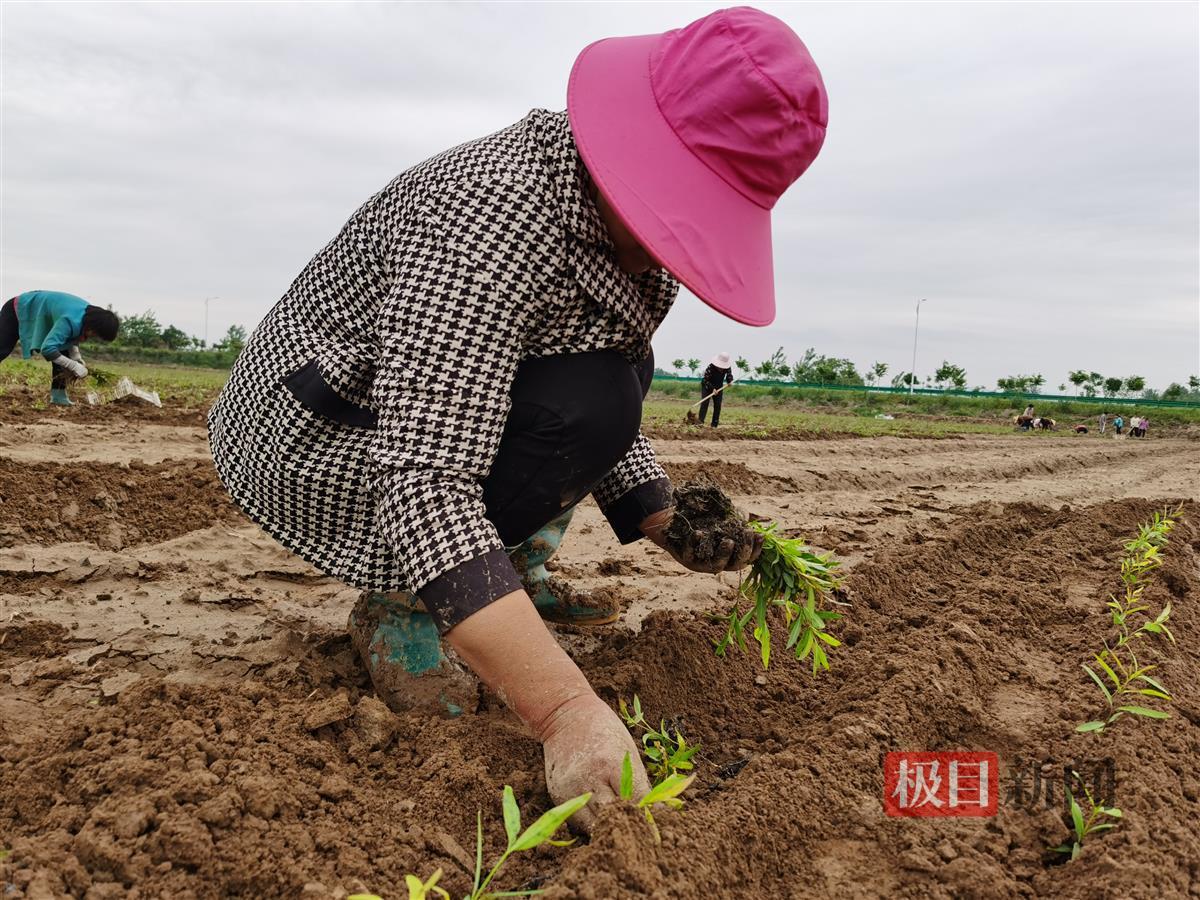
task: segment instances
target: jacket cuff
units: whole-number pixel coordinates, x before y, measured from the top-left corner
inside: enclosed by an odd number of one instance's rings
[[[639,525],[649,516],[672,506],[672,486],[669,478],[663,477],[639,485],[631,489],[602,510],[621,544],[629,544],[644,537]]]
[[[438,576],[421,588],[416,593],[436,623],[439,633],[444,634],[464,620],[499,598],[522,588],[522,583],[504,550],[496,549],[469,560]]]

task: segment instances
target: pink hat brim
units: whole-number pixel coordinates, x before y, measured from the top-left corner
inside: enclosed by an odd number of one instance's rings
[[[661,114],[650,83],[649,59],[659,35],[602,39],[584,49],[575,62],[568,85],[568,113],[577,149],[600,191],[645,249],[683,284],[708,305],[739,322],[755,326],[769,325],[776,317],[770,212],[732,188],[688,149]]]

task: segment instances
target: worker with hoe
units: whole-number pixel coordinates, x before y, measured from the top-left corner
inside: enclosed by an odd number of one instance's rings
[[[549,632],[543,620],[581,624],[612,622],[620,611],[549,581],[545,568],[578,502],[591,493],[622,544],[646,538],[661,545],[672,514],[672,486],[638,425],[653,369],[651,339],[683,284],[712,307],[743,324],[768,325],[775,316],[770,211],[782,192],[809,167],[823,143],[828,106],[819,71],[802,42],[784,23],[753,8],[726,9],[667,33],[600,40],[581,51],[570,74],[566,112],[533,111],[513,126],[439,154],[402,173],[365,203],[309,263],[253,333],[208,418],[215,466],[234,500],[273,537],[321,570],[365,591],[350,616],[350,631],[380,696],[396,710],[433,703],[452,714],[473,705],[479,689],[467,668],[508,705],[543,744],[548,792],[558,802],[590,790],[601,802],[616,795],[626,753],[634,760],[636,789],[649,788],[630,734]],[[713,557],[696,558],[703,534],[667,548],[684,567],[707,572],[742,569],[758,554],[762,539],[724,540]],[[574,824],[590,828],[592,812],[585,807]]]
[[[35,290],[26,292],[12,298],[0,306],[0,361],[8,357],[19,339],[22,347],[22,356],[28,360],[36,351],[51,365],[51,403],[62,406],[73,406],[66,389],[72,380],[86,377],[88,373],[78,347],[81,341],[93,339],[112,341],[117,337],[120,322],[116,314],[104,308],[92,305],[80,297],[64,292]]]
[[[731,367],[731,355],[726,351],[717,354],[706,368],[701,380],[701,390],[702,398],[699,411],[699,421],[703,424],[706,418],[709,400],[711,399],[713,410],[711,427],[718,428],[725,386],[734,382]]]

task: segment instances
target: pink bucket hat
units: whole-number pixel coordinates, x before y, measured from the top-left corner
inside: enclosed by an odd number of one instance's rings
[[[576,59],[568,85],[568,113],[577,148],[600,191],[646,250],[705,303],[741,323],[762,326],[774,321],[775,305],[770,212],[780,196],[810,165],[822,147],[827,121],[827,98],[819,70],[801,40],[781,20],[748,6],[714,12],[686,27],[661,34],[611,38],[591,44]]]

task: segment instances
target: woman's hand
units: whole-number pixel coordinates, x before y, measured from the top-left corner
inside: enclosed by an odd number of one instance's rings
[[[548,791],[557,804],[590,791],[594,794],[590,803],[572,817],[571,826],[588,831],[595,820],[597,805],[618,797],[623,758],[629,752],[633,768],[635,797],[641,798],[650,788],[636,743],[616,714],[598,698],[579,669],[551,635],[524,591],[517,591],[500,598],[465,619],[447,633],[446,640],[479,677],[516,713],[543,745]]]
[[[557,711],[548,722],[542,737],[548,790],[554,803],[558,804],[589,791],[593,794],[591,801],[572,818],[572,825],[584,831],[590,831],[595,821],[598,806],[619,798],[621,772],[624,758],[629,754],[633,771],[633,798],[638,799],[650,790],[650,783],[641,760],[638,745],[614,711],[594,695],[576,700]]]
[[[664,537],[674,511],[672,507],[649,516],[642,522],[640,528],[647,537],[665,550],[682,565],[693,571],[711,573],[726,571],[737,571],[744,568],[755,560],[762,550],[763,536],[749,527],[745,527],[742,540],[736,542],[730,538],[724,539],[710,556],[697,557],[696,548],[706,541],[708,534],[702,531],[691,532],[681,549],[669,546]]]

